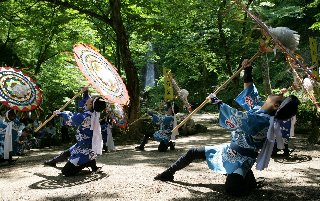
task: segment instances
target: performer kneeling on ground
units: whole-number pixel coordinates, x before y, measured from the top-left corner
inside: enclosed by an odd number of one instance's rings
[[[55,111],[56,115],[62,116],[64,120],[64,124],[71,126],[78,126],[76,137],[77,143],[59,155],[58,158],[59,161],[55,160],[57,157],[50,161],[44,162],[49,165],[54,166],[53,163],[63,161],[66,157],[70,156],[68,161],[62,170],[62,174],[66,176],[72,176],[76,174],[86,167],[91,167],[92,171],[96,171],[99,169],[96,165],[96,156],[102,154],[102,140],[101,129],[99,120],[100,114],[106,107],[106,102],[101,97],[97,96],[93,96],[86,101],[85,106],[85,112],[81,113],[74,114],[68,111],[60,113],[61,112]],[[48,163],[52,162],[52,164],[48,164]]]
[[[267,167],[272,153],[274,142],[274,138],[282,138],[277,120],[285,120],[290,118],[296,114],[299,101],[295,96],[290,96],[286,98],[281,95],[270,95],[265,102],[261,102],[257,90],[253,84],[252,73],[252,68],[247,59],[242,62],[246,66],[244,76],[244,90],[235,100],[248,112],[242,112],[235,109],[222,102],[212,93],[208,98],[212,103],[217,105],[220,111],[219,122],[222,127],[232,130],[232,134],[231,143],[214,146],[207,146],[196,148],[191,148],[186,154],[181,157],[166,170],[154,178],[155,180],[168,181],[173,181],[175,172],[184,168],[196,159],[206,160],[210,169],[218,173],[227,174],[225,185],[225,189],[228,194],[238,196],[246,194],[258,186],[253,173],[251,169],[257,158],[257,169],[261,170]],[[279,147],[280,142],[276,143]],[[258,156],[258,152],[261,148],[261,150]]]
[[[56,164],[60,162],[68,161],[68,160],[71,155],[71,150],[77,145],[75,144],[69,148],[60,153],[58,156],[56,156],[52,159],[44,162],[44,165],[47,165],[52,167],[56,167]],[[82,100],[79,102],[78,107],[81,112],[86,111],[87,105],[86,107],[86,103],[91,97],[89,94],[89,92],[88,87],[82,87],[83,95]],[[69,126],[65,124],[65,122],[63,116],[60,116],[60,125],[64,127],[68,128]]]
[[[151,112],[147,112],[153,119],[153,123],[160,126],[160,130],[156,131],[154,134],[150,133],[145,134],[143,139],[140,145],[134,148],[137,150],[144,150],[144,146],[148,141],[149,137],[153,136],[155,140],[160,142],[158,149],[159,152],[163,152],[167,151],[167,150],[170,145],[170,150],[175,150],[175,143],[169,140],[175,140],[175,135],[171,132],[174,127],[176,123],[175,116],[179,111],[179,107],[177,105],[170,102],[167,102],[165,107],[166,115],[162,116],[158,116]]]

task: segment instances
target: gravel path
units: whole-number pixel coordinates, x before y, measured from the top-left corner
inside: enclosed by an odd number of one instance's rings
[[[32,150],[28,155],[19,159],[14,166],[0,166],[0,200],[128,200],[255,200],[277,200],[288,200],[292,201],[299,200],[320,200],[320,146],[306,147],[304,135],[298,135],[294,142],[296,150],[290,159],[277,158],[271,161],[270,167],[265,171],[254,171],[255,176],[265,178],[265,186],[248,196],[240,198],[231,197],[225,194],[223,185],[225,180],[225,176],[211,172],[205,162],[197,162],[178,172],[175,176],[175,182],[165,182],[153,181],[153,177],[162,171],[189,148],[194,146],[209,145],[228,142],[230,134],[217,126],[211,125],[206,133],[192,136],[179,138],[177,142],[176,150],[163,153],[157,152],[157,142],[151,142],[146,147],[146,151],[142,152],[134,151],[134,145],[117,146],[117,151],[104,154],[98,158],[98,165],[102,166],[102,172],[90,175],[89,171],[85,171],[80,175],[70,178],[63,177],[59,172],[65,163],[59,164],[57,168],[43,167],[42,162],[58,154],[63,148]],[[213,121],[213,117],[204,114],[195,116],[195,121],[207,124]]]

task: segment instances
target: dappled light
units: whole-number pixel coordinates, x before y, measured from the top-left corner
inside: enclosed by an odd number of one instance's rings
[[[311,156],[295,154],[291,154],[290,156],[278,156],[274,157],[274,161],[277,162],[287,164],[292,164],[306,162],[312,160],[312,157]]]
[[[23,185],[25,189],[19,193],[29,199],[28,193],[42,191],[37,200],[87,199],[92,200],[116,199],[129,200],[133,198],[146,199],[161,199],[162,195],[172,192],[182,192],[169,200],[202,200],[210,198],[210,200],[234,200],[235,198],[226,195],[224,188],[225,176],[211,172],[207,167],[206,162],[194,162],[184,170],[178,172],[175,176],[175,182],[164,182],[153,181],[153,177],[166,168],[191,147],[228,142],[229,138],[228,133],[209,129],[207,133],[200,133],[193,136],[178,138],[176,150],[159,153],[157,149],[157,143],[152,141],[147,145],[145,151],[134,151],[134,145],[117,146],[116,152],[105,153],[97,159],[98,166],[102,166],[101,172],[92,175],[86,168],[81,174],[74,177],[65,177],[60,174],[64,163],[58,164],[58,168],[46,167],[42,165],[43,161],[59,153],[64,148],[45,149],[41,151],[37,150],[31,150],[30,155],[20,158],[15,166],[9,168],[5,167],[0,168],[1,176],[0,190],[4,188],[3,184],[9,181],[10,189],[20,189]],[[267,200],[271,199],[285,200],[289,198],[295,200],[303,200],[312,196],[320,196],[316,189],[320,181],[318,152],[309,152],[299,148],[299,152],[291,156],[292,160],[275,158],[266,172],[255,172],[256,177],[260,177],[264,180],[262,188],[255,190],[253,194],[235,200]],[[53,195],[49,190],[68,192],[61,195]],[[136,193],[138,188],[140,192],[139,197]],[[285,176],[289,173],[294,175],[289,177]],[[298,134],[296,142],[301,138]],[[89,188],[93,188],[89,190],[79,190]],[[26,181],[21,183],[18,181]]]
[[[31,201],[57,201],[70,200],[101,201],[105,200],[198,201],[206,200],[221,201],[227,200],[252,201],[320,201],[320,0],[219,0],[176,0],[172,1],[156,0],[0,0],[0,201],[24,200]]]

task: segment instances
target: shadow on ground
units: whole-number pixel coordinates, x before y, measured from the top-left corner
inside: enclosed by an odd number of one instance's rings
[[[271,200],[282,201],[289,201],[287,200],[298,201],[312,200],[314,201],[319,200],[320,196],[319,187],[313,186],[291,186],[288,188],[284,186],[276,186],[271,183],[266,183],[266,186],[260,189],[255,190],[250,194],[246,196],[240,197],[235,197],[225,194],[223,184],[190,184],[182,182],[176,182],[171,184],[179,186],[190,190],[191,196],[186,197],[182,198],[175,198],[171,200],[176,201],[192,201],[215,200],[230,200],[253,201],[267,201]],[[201,187],[208,188],[212,190],[211,192],[205,193],[191,189],[189,189],[191,187]]]
[[[310,156],[304,155],[294,154],[292,155],[291,155],[287,157],[279,155],[280,156],[274,156],[273,158],[275,162],[286,164],[294,164],[310,161],[312,160],[312,157]]]
[[[29,188],[34,189],[55,189],[76,186],[87,183],[100,180],[101,179],[110,176],[105,173],[101,172],[100,172],[92,174],[90,171],[83,170],[79,175],[71,177],[66,177],[61,174],[58,176],[49,176],[37,173],[33,174],[36,176],[43,178],[43,180],[37,182],[29,186]]]
[[[112,194],[105,192],[101,192],[103,193],[98,193],[93,195],[81,194],[76,195],[68,197],[66,196],[59,196],[47,197],[46,196],[45,201],[54,201],[77,200],[99,200],[112,199],[114,200],[120,197],[119,194]]]

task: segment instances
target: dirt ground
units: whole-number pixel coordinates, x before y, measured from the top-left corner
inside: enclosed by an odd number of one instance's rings
[[[294,143],[295,150],[289,160],[279,157],[272,160],[267,171],[254,171],[255,176],[260,179],[265,178],[265,186],[255,191],[251,195],[240,198],[231,197],[224,193],[224,186],[225,176],[214,173],[208,169],[206,162],[197,162],[176,173],[174,182],[166,182],[154,181],[153,177],[162,171],[190,148],[196,146],[211,145],[228,142],[231,134],[211,123],[217,120],[211,115],[202,114],[195,117],[195,122],[209,124],[207,132],[187,137],[182,137],[177,140],[176,150],[163,153],[157,152],[157,142],[150,142],[146,147],[146,151],[140,152],[134,150],[134,145],[117,146],[117,151],[104,154],[97,159],[98,165],[103,166],[101,173],[91,174],[88,170],[77,176],[68,178],[62,176],[60,172],[64,163],[59,164],[57,168],[47,167],[42,165],[44,161],[51,158],[59,153],[64,147],[49,148],[38,150],[31,150],[27,156],[20,157],[16,164],[11,166],[0,166],[0,200],[122,200],[171,200],[175,201],[186,200],[277,200],[295,201],[320,200],[320,145],[307,147],[305,136],[297,134]]]

